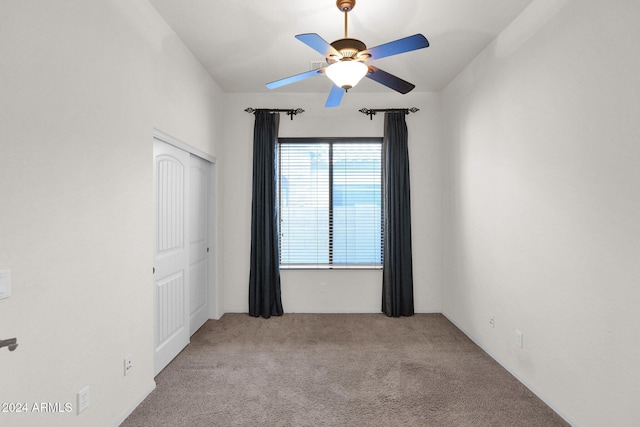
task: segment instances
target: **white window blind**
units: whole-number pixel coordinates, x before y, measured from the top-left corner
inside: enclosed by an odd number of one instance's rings
[[[278,195],[280,235],[280,263],[283,268],[325,268],[380,267],[382,258],[381,243],[382,239],[381,150],[381,140],[376,138],[308,139],[286,139],[278,140]]]

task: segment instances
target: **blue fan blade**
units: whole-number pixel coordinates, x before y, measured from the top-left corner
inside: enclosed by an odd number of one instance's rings
[[[309,71],[292,76],[272,82],[266,84],[267,89],[274,89],[286,85],[318,75],[322,73],[325,67]]]
[[[405,94],[412,90],[416,86],[408,82],[373,66],[369,66],[369,71],[365,76],[402,94]]]
[[[335,107],[340,105],[342,99],[345,92],[345,90],[333,84],[325,105],[325,107]]]
[[[428,47],[430,42],[421,34],[415,34],[415,35],[407,37],[368,49],[360,52],[358,56],[365,60],[372,60],[379,59],[390,56],[415,50]],[[362,56],[367,54],[371,56],[368,58]]]
[[[326,57],[330,55],[335,56],[337,60],[343,56],[326,41],[316,33],[306,33],[294,36],[299,40]]]

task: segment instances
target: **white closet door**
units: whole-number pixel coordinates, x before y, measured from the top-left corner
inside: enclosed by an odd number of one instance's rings
[[[189,286],[190,292],[190,335],[196,332],[209,318],[209,236],[209,196],[211,192],[209,188],[211,163],[191,154],[190,171],[190,184],[189,199],[190,213],[189,232],[190,282]]]
[[[165,143],[155,140],[154,145],[154,170],[156,209],[156,239],[154,272],[155,292],[155,374],[159,373],[189,342],[189,301],[188,288],[189,284],[188,215],[187,191],[189,187],[189,153]]]

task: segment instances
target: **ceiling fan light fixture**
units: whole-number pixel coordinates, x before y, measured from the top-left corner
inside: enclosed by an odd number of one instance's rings
[[[362,62],[358,61],[346,61],[342,61],[336,62],[328,66],[325,71],[328,78],[332,80],[335,85],[344,89],[348,90],[356,86],[359,82],[368,72],[368,66]]]

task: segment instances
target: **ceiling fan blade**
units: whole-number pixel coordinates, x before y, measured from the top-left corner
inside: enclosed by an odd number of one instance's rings
[[[369,71],[365,76],[402,94],[405,94],[415,88],[415,85],[408,82],[373,66],[368,66]]]
[[[325,107],[334,107],[339,106],[344,95],[345,91],[344,89],[337,86],[337,85],[333,84],[325,105]]]
[[[326,57],[331,56],[335,57],[335,59],[339,59],[343,57],[335,48],[316,33],[306,33],[294,36],[299,40]]]
[[[421,34],[417,34],[410,36],[371,48],[364,50],[357,55],[364,60],[374,60],[411,51],[428,47],[429,43],[425,36]]]
[[[272,82],[266,84],[267,89],[273,89],[293,83],[302,80],[322,74],[325,67],[316,69],[288,77]]]

